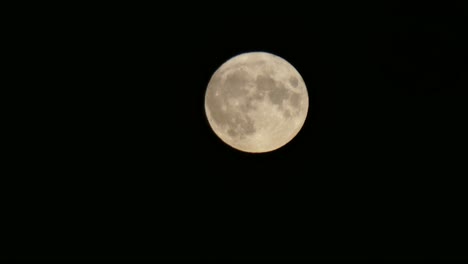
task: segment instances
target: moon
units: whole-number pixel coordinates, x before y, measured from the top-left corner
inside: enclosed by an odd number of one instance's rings
[[[221,65],[213,74],[208,84],[205,95],[205,110],[208,121],[215,134],[224,142],[235,149],[246,152],[255,153],[269,152],[280,148],[289,142],[298,134],[305,122],[307,116],[309,101],[307,89],[304,80],[296,69],[284,59],[276,55],[265,52],[248,52],[233,57]]]

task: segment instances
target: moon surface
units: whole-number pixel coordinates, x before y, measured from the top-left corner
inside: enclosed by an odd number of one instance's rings
[[[209,81],[205,96],[205,109],[208,121],[215,134],[224,142],[234,148],[244,152],[259,153],[273,151],[283,146],[292,140],[301,129],[307,116],[309,100],[306,86],[303,79],[297,70],[289,63],[281,57],[265,52],[251,52],[238,55],[228,60],[217,69]]]

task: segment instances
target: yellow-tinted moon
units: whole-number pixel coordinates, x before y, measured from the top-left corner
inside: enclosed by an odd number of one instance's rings
[[[251,52],[241,54],[230,59],[218,68],[209,81],[205,96],[205,110],[210,126],[218,137],[224,142],[232,147],[241,151],[254,153],[267,152],[275,150],[285,145],[295,137],[303,126],[307,115],[309,100],[306,86],[303,79],[297,70],[289,63],[281,57],[265,52]]]

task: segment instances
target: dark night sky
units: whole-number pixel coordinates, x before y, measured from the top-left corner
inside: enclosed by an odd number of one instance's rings
[[[167,8],[148,6],[90,8],[48,35],[60,37],[58,65],[66,89],[47,98],[52,102],[29,118],[41,128],[33,140],[36,173],[45,177],[31,179],[25,188],[24,217],[18,222],[25,231],[17,245],[30,248],[17,255],[32,257],[161,259],[198,258],[335,259],[466,258],[466,221],[461,217],[468,198],[463,184],[466,173],[466,89],[468,85],[467,68],[466,5],[413,5],[393,1],[387,4],[357,5],[353,3],[270,6],[266,8],[247,6],[229,14],[217,14],[218,8],[198,12],[191,6]],[[310,105],[306,123],[296,138],[280,150],[260,155],[243,153],[226,146],[211,130],[204,114],[204,92],[212,74],[226,59],[247,51],[265,51],[281,56],[295,66],[307,83]],[[43,112],[47,117],[37,121]]]

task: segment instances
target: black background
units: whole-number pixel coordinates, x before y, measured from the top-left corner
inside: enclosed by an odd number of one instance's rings
[[[34,67],[44,70],[32,78],[38,89],[24,94],[34,107],[25,112],[21,136],[25,142],[18,155],[21,161],[16,170],[20,182],[11,203],[14,210],[14,257],[21,259],[79,259],[180,260],[213,259],[230,260],[253,259],[312,260],[421,259],[466,259],[466,175],[466,106],[467,71],[466,4],[410,4],[393,1],[384,4],[326,3],[253,5],[248,3],[214,6],[178,4],[171,6],[146,5],[68,6],[25,25],[29,41],[21,46]],[[239,152],[223,143],[210,129],[204,111],[204,93],[211,75],[227,59],[248,51],[265,51],[281,56],[296,67],[306,81],[310,104],[306,123],[296,138],[278,151],[257,155]]]

